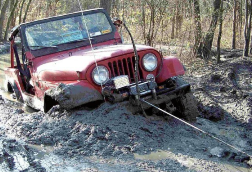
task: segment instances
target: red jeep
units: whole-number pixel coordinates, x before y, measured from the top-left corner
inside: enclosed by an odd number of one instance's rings
[[[65,109],[70,109],[82,105],[87,105],[105,100],[113,102],[127,101],[137,103],[139,98],[143,98],[148,101],[173,113],[180,113],[188,120],[195,120],[197,115],[197,107],[193,101],[190,91],[190,85],[184,82],[181,78],[176,77],[185,73],[183,66],[177,58],[173,57],[164,57],[158,51],[151,47],[137,44],[136,48],[139,59],[138,68],[138,72],[135,72],[135,61],[134,50],[132,44],[127,45],[123,44],[121,38],[109,16],[103,9],[94,9],[86,11],[74,13],[45,19],[22,24],[12,29],[10,40],[11,44],[11,66],[5,70],[6,80],[6,89],[10,92],[15,93],[17,99],[34,108],[42,110],[46,112],[54,106],[58,104]],[[142,107],[147,108],[147,104]]]

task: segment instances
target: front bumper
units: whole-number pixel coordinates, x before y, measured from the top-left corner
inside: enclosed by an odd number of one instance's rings
[[[181,85],[173,89],[166,89],[161,91],[157,91],[157,99],[153,99],[153,96],[149,96],[141,97],[143,99],[147,101],[152,104],[157,105],[164,103],[169,103],[170,101],[180,97],[184,95],[189,92],[190,92],[190,84],[183,84],[185,85]],[[145,109],[150,107],[150,106],[146,104],[142,104],[142,108],[144,108]]]
[[[159,85],[154,81],[152,81],[142,82],[138,84],[139,96],[137,92],[137,88],[136,84],[131,84],[127,86],[116,89],[112,86],[107,87],[106,85],[103,90],[103,94],[107,99],[109,101],[113,103],[125,101],[123,100],[129,100],[133,106],[134,106],[138,105],[139,101],[139,99],[144,99],[156,105],[163,103],[167,103],[172,100],[174,99],[182,96],[189,92],[190,92],[190,86],[189,84],[185,84],[177,86],[176,83],[175,84],[171,78],[164,83],[165,84]],[[145,107],[143,108],[148,108],[148,105],[144,104],[146,105],[141,105]]]

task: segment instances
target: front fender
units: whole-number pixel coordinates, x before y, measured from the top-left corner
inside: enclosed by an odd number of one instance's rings
[[[58,104],[63,108],[66,109],[71,109],[78,106],[86,104],[92,102],[103,100],[103,96],[97,90],[93,88],[93,86],[86,81],[81,81],[74,83],[70,84],[66,84],[60,83],[57,87],[50,89],[45,92],[45,100],[44,98],[45,104],[45,112],[49,110],[53,105]],[[53,99],[56,102],[52,102]]]
[[[183,75],[185,74],[185,72],[184,68],[182,64],[178,59],[178,58],[171,56],[167,56],[165,57],[164,57],[161,71],[160,72],[160,73],[156,79],[157,84],[158,83],[161,83],[170,78],[174,76]]]

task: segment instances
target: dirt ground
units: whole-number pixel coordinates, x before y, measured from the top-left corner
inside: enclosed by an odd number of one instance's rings
[[[84,108],[67,111],[56,107],[48,113],[38,112],[28,112],[19,103],[8,100],[3,92],[0,101],[0,171],[36,171],[40,172],[49,171],[93,171],[98,172],[109,171],[182,171],[201,171],[234,171],[251,171],[252,164],[248,155],[244,155],[229,147],[215,140],[172,118],[165,119],[152,116],[146,118],[141,115],[133,115],[125,108],[123,103],[115,104],[104,103],[98,108],[93,110]],[[251,58],[231,57],[227,55],[222,58],[223,62],[219,65],[209,64],[204,67],[198,68],[192,65],[187,66],[188,74],[183,78],[192,85],[192,91],[198,102],[199,116],[193,125],[215,136],[252,156],[252,62]]]

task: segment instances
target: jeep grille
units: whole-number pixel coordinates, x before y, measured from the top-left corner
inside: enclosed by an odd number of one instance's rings
[[[134,56],[132,57],[117,59],[117,61],[113,61],[108,63],[109,68],[111,72],[111,76],[114,77],[122,75],[128,75],[129,79],[130,82],[133,83],[135,82],[135,76],[134,72],[135,68],[135,58]],[[139,70],[139,74],[138,78],[139,80],[143,80],[143,75],[142,71],[140,67],[140,65],[138,65]]]

